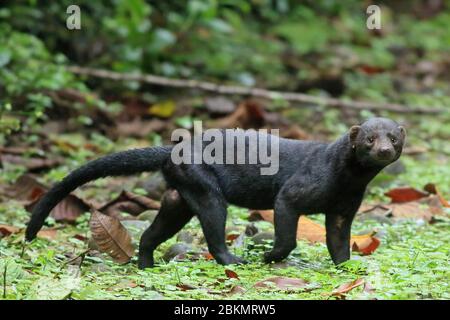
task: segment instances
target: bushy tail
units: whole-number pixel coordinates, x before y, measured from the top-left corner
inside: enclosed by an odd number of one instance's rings
[[[40,200],[35,207],[32,213],[31,219],[27,227],[25,236],[28,241],[34,239],[44,223],[50,212],[55,206],[71,192],[80,186],[90,181],[109,176],[115,176],[130,175],[147,171],[155,171],[159,170],[165,161],[170,157],[171,147],[152,147],[150,148],[134,149],[110,154],[89,162],[72,172],[47,192]]]

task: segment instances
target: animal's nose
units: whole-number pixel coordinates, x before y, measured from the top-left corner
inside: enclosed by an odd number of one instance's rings
[[[379,149],[378,154],[380,158],[387,158],[391,156],[392,154],[392,150],[390,148],[386,147],[383,147]]]

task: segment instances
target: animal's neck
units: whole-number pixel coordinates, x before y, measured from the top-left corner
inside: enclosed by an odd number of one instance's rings
[[[344,182],[348,181],[356,188],[362,187],[365,188],[368,183],[379,173],[382,168],[365,166],[358,161],[356,157],[355,153],[347,133],[329,145],[328,149],[329,155],[329,160],[330,160],[336,175],[338,175],[340,181]]]

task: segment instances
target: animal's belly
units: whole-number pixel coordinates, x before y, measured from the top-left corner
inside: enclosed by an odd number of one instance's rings
[[[274,202],[278,192],[278,188],[273,176],[262,176],[257,172],[256,172],[247,166],[247,170],[243,172],[239,170],[231,170],[227,173],[224,169],[218,177],[220,188],[224,196],[228,203],[246,208],[257,209],[268,209],[273,208]]]
[[[273,209],[274,205],[274,197],[265,195],[252,195],[254,194],[248,195],[248,194],[243,196],[229,197],[228,196],[227,201],[231,204],[242,207],[252,209],[266,210],[267,209]]]

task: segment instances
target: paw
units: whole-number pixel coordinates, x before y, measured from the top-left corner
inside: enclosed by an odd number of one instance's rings
[[[333,263],[337,266],[339,266],[343,263],[351,259],[350,258],[349,256],[343,256],[345,257],[340,257],[332,258]]]
[[[249,262],[244,259],[240,257],[234,256],[233,255],[234,259],[234,263],[233,261],[232,264],[246,264]]]
[[[278,254],[272,251],[264,253],[264,257],[263,258],[265,263],[279,262],[283,260],[285,257]]]
[[[235,264],[244,264],[248,262],[243,259],[243,258],[238,257],[228,253],[226,254],[220,254],[215,257],[216,261],[220,264],[224,265]]]
[[[139,257],[138,264],[138,268],[142,270],[143,269],[149,268],[153,268],[155,265],[154,266],[154,261],[152,257],[151,258]]]

